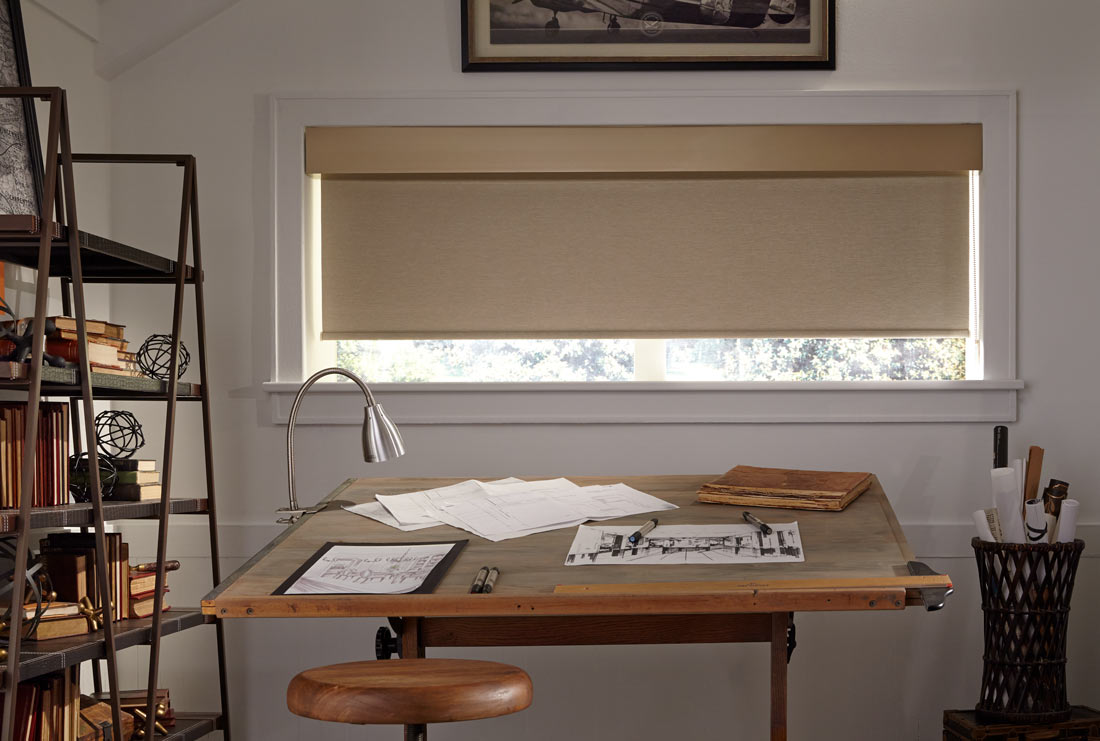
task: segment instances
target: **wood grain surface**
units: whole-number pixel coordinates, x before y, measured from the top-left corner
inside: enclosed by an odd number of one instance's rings
[[[302,672],[293,678],[287,689],[287,706],[296,715],[327,721],[354,724],[427,724],[482,719],[514,713],[529,706],[532,698],[532,686],[528,674],[516,667],[495,662],[449,659],[404,659],[400,660],[354,662],[313,668]]]
[[[914,558],[879,482],[841,513],[748,508],[766,522],[799,522],[805,555],[805,563],[717,565],[628,565],[564,566],[564,560],[576,531],[575,527],[494,543],[446,525],[405,533],[342,510],[339,505],[372,500],[376,493],[400,493],[448,485],[462,479],[381,478],[349,480],[326,498],[330,506],[289,528],[203,600],[203,612],[223,618],[254,617],[459,616],[690,614],[823,610],[903,609],[917,586],[940,586],[943,579],[930,576],[926,582],[908,577],[906,563]],[[434,593],[414,595],[311,595],[271,596],[274,590],[326,542],[427,542],[454,539],[470,541]],[[662,525],[741,523],[742,508],[696,502],[699,485],[714,478],[714,474],[689,476],[601,477],[569,477],[580,485],[622,482],[680,506],[658,515]],[[480,566],[498,566],[502,571],[493,594],[469,594],[469,586]],[[640,524],[649,518],[645,515],[610,521],[606,524]]]

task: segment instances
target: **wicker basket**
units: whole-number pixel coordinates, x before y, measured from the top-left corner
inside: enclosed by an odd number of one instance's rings
[[[976,706],[977,717],[984,722],[1031,723],[1059,723],[1069,718],[1072,711],[1067,699],[1065,676],[1067,624],[1075,576],[1084,542],[1048,544],[1014,544],[992,543],[975,538],[972,542],[977,562],[984,620],[985,650],[980,702]]]

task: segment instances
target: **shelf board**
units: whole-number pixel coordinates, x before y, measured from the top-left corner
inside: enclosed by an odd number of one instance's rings
[[[114,282],[164,283],[174,281],[175,261],[98,235],[79,231],[79,242],[81,249],[81,269],[85,283]],[[0,232],[0,260],[29,267],[38,268],[39,234],[21,232]],[[49,276],[54,277],[72,277],[66,228],[55,224],[54,229],[60,236],[54,238],[51,251]],[[191,266],[186,266],[185,278],[189,282],[193,282],[195,273]]]
[[[121,376],[112,374],[98,373],[93,370],[91,376],[94,397],[98,400],[167,400],[168,382],[153,378]],[[81,392],[78,368],[74,367],[59,368],[50,366],[42,366],[42,396],[80,396]],[[201,401],[201,384],[180,381],[177,388],[177,401]],[[30,391],[30,382],[27,378],[0,380],[0,390],[19,391]]]
[[[213,732],[221,729],[221,715],[216,713],[186,712],[176,711],[176,725],[168,729],[169,733],[167,736],[156,735],[155,739],[159,741],[196,741]]]
[[[93,522],[91,503],[74,503],[60,506],[32,508],[31,515],[31,529],[45,528],[91,526]],[[103,505],[104,520],[145,519],[158,517],[160,513],[160,501],[117,501],[104,500]],[[208,511],[206,499],[170,499],[169,514],[204,514]],[[0,514],[0,535],[15,533],[19,527],[19,514],[17,509],[1,509]]]
[[[105,642],[101,631],[85,635],[41,641],[24,641],[21,646],[20,667],[20,682],[61,670],[88,660],[106,658]],[[139,645],[146,645],[150,642],[152,618],[121,620],[115,624],[115,639],[116,651]],[[162,635],[167,636],[212,621],[204,616],[195,608],[168,610],[162,617]]]

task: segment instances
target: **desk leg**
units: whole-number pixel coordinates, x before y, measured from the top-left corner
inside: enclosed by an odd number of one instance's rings
[[[788,652],[787,630],[790,618],[790,613],[772,613],[770,650],[771,666],[771,741],[787,741],[787,674]]]
[[[420,629],[420,618],[407,618],[402,619],[402,629],[400,638],[402,649],[402,658],[425,658],[425,652]]]

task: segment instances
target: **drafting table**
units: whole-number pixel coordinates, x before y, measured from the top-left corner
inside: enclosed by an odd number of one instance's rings
[[[934,610],[950,592],[950,577],[929,573],[911,575],[912,552],[878,481],[842,513],[749,508],[766,522],[799,522],[806,562],[723,565],[563,565],[577,529],[568,528],[495,543],[445,525],[406,533],[340,509],[343,504],[371,501],[376,493],[402,493],[449,485],[462,479],[377,478],[348,480],[325,499],[326,509],[297,521],[203,600],[202,611],[219,619],[289,617],[390,617],[403,657],[423,656],[427,648],[444,647],[765,642],[771,645],[771,740],[786,739],[787,663],[794,646],[794,613],[802,611],[897,610],[922,604]],[[401,595],[272,595],[273,591],[327,542],[426,542],[469,538],[469,543],[433,594]],[[696,492],[711,476],[569,477],[580,486],[620,482],[681,506],[658,514],[661,525],[741,523],[742,507],[695,502]],[[493,594],[468,594],[471,582],[482,565],[498,565],[503,570]],[[640,523],[650,516],[644,515],[600,524]]]

